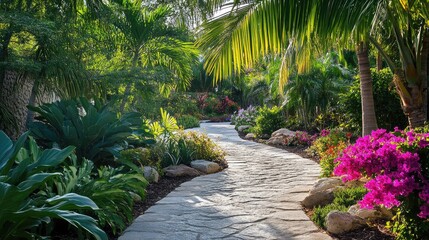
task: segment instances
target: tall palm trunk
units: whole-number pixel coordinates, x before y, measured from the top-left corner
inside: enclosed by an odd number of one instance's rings
[[[370,134],[372,130],[378,129],[377,124],[373,96],[372,80],[371,76],[367,43],[361,42],[357,47],[357,55],[358,59],[360,80],[362,111],[362,135],[364,136]]]
[[[11,120],[16,124],[12,124],[7,121],[0,121],[0,129],[6,132],[7,135],[14,139],[18,137],[22,133],[26,130],[26,125],[27,109],[26,107],[29,102],[30,97],[35,80],[25,74],[21,74],[17,72],[8,70],[4,72],[3,85],[1,89],[0,96],[0,101],[4,103],[5,110],[13,115]]]

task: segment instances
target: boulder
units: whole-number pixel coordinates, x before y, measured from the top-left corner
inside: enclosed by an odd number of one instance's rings
[[[271,134],[271,137],[284,136],[290,136],[288,137],[293,136],[295,136],[295,132],[285,128],[282,128],[277,130]]]
[[[242,126],[238,126],[237,131],[240,132],[244,132],[244,130],[248,129],[252,126],[248,125],[240,125]]]
[[[326,217],[326,227],[328,232],[335,234],[340,234],[354,230],[362,227],[366,225],[366,224],[365,220],[359,217],[351,215],[350,213],[346,212],[342,212],[334,210],[329,213]]]
[[[137,194],[133,192],[129,192],[132,197],[132,198],[134,202],[138,202],[142,201],[142,198]]]
[[[368,220],[383,219],[390,220],[393,216],[392,212],[386,208],[378,207],[371,209],[360,208],[360,207],[357,203],[349,208],[348,212],[352,215]]]
[[[267,144],[278,145],[283,145],[285,142],[285,138],[282,136],[274,136],[276,137],[272,137],[268,139]]]
[[[244,138],[247,139],[255,139],[256,137],[257,136],[253,133],[250,133],[246,134]]]
[[[143,170],[144,176],[149,182],[156,182],[156,184],[159,180],[159,174],[155,168],[148,166],[144,166]]]
[[[166,176],[171,177],[192,176],[199,176],[200,174],[201,173],[197,170],[193,168],[187,166],[183,164],[179,164],[181,165],[172,165],[163,169],[165,173]]]
[[[191,167],[196,169],[204,173],[206,173],[208,174],[217,172],[221,170],[221,167],[217,163],[205,160],[195,160],[191,162]]]
[[[333,189],[339,186],[345,185],[344,184],[340,178],[336,177],[331,177],[333,178],[322,178],[320,179],[315,183],[310,191],[310,195],[315,193],[324,191],[329,189]]]
[[[323,206],[328,204],[332,202],[334,199],[333,189],[328,189],[328,190],[317,192],[309,195],[302,201],[302,205],[307,208],[312,208],[316,206]]]

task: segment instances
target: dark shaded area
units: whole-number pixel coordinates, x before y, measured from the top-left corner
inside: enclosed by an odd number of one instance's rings
[[[143,201],[135,203],[133,213],[135,219],[140,215],[144,213],[147,209],[166,196],[176,188],[183,183],[195,178],[190,176],[186,176],[184,177],[178,177],[174,178],[166,177],[161,178],[158,183],[152,183],[146,188],[147,193],[146,197]]]

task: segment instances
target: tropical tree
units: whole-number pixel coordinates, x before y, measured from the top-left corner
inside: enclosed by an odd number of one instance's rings
[[[178,35],[178,31],[167,24],[167,19],[171,15],[172,11],[170,7],[166,5],[161,5],[154,9],[144,7],[141,0],[114,0],[110,6],[113,11],[111,21],[119,33],[117,37],[119,48],[116,54],[116,62],[120,62],[119,70],[127,70],[140,72],[143,75],[137,78],[137,82],[147,79],[150,71],[159,70],[170,73],[165,78],[173,79],[175,84],[184,89],[189,86],[190,81],[192,77],[192,64],[196,61],[197,51],[191,42],[183,41]],[[119,110],[123,112],[128,98],[136,82],[129,79],[126,85],[122,102]]]
[[[0,2],[0,103],[0,128],[5,130],[10,135],[15,137],[26,128],[26,120],[32,120],[31,112],[26,109],[26,105],[32,105],[37,102],[45,100],[47,92],[54,93],[58,96],[64,97],[84,94],[90,87],[84,68],[79,58],[79,45],[85,40],[74,30],[84,22],[77,20],[84,16],[89,16],[89,12],[93,13],[101,9],[102,2],[97,0],[92,1],[66,1],[45,1],[33,0],[27,1],[13,0]]]
[[[424,70],[427,57],[423,39],[427,36],[427,14],[428,2],[423,0],[410,1],[372,0],[348,0],[338,1],[328,0],[298,1],[276,0],[259,0],[236,2],[213,0],[212,3],[219,8],[223,6],[232,6],[232,11],[210,21],[205,24],[198,44],[206,51],[207,62],[206,68],[218,80],[237,72],[242,66],[251,67],[255,60],[270,53],[285,53],[290,44],[296,44],[300,49],[297,54],[298,71],[306,70],[311,54],[311,46],[316,45],[321,48],[329,49],[333,46],[350,47],[350,38],[357,51],[361,78],[363,118],[370,117],[370,123],[375,121],[370,84],[371,82],[368,58],[368,42],[374,43],[380,52],[384,53],[382,45],[377,43],[374,37],[378,32],[381,22],[394,33],[399,50],[402,64],[399,68],[389,64],[396,71],[395,83],[402,101],[404,112],[409,118],[410,126],[420,126],[426,118],[422,112],[423,100],[423,76],[428,76]],[[283,72],[280,77],[282,82],[287,79],[288,71],[288,61],[285,57]],[[363,129],[363,134],[367,134],[369,130],[377,126],[373,125]],[[383,54],[384,58],[391,63],[387,54]]]

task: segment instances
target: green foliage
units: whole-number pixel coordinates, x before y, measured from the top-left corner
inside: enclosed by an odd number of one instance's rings
[[[133,218],[133,193],[143,198],[145,197],[145,189],[148,183],[140,173],[132,173],[124,172],[122,168],[101,167],[93,174],[95,168],[93,162],[84,159],[80,165],[75,160],[73,164],[64,168],[63,175],[59,180],[55,182],[56,190],[59,194],[66,194],[72,192],[91,198],[96,203],[99,208],[95,213],[100,225],[112,230],[114,234],[123,231],[127,225]]]
[[[155,160],[157,159],[152,158],[150,149],[146,148],[135,148],[131,149],[128,149],[121,151],[121,155],[119,159],[119,162],[124,161],[129,161],[137,165],[138,166],[154,166],[156,167],[160,164]]]
[[[152,148],[154,158],[160,159],[163,167],[171,165],[176,165],[181,163],[188,164],[193,160],[198,159],[203,159],[216,162],[223,166],[227,166],[227,164],[224,157],[225,155],[224,151],[205,134],[192,131],[180,131],[170,136],[166,141],[162,141]]]
[[[33,136],[47,147],[57,146],[64,147],[72,145],[76,147],[76,154],[79,159],[85,158],[94,160],[97,165],[103,162],[112,163],[113,157],[118,157],[121,150],[127,145],[126,139],[139,129],[142,122],[140,114],[136,113],[131,113],[125,114],[119,119],[115,113],[109,111],[107,104],[103,106],[93,105],[83,97],[77,100],[64,100],[55,102],[51,104],[47,104],[37,107],[28,107],[40,115],[41,122],[37,121],[32,123],[30,129]]]
[[[251,132],[255,133],[258,137],[262,137],[265,135],[271,135],[271,133],[285,126],[285,118],[282,113],[282,109],[279,107],[275,106],[271,108],[264,106],[258,110],[258,114],[256,118],[256,125],[251,130]]]
[[[347,208],[357,203],[357,201],[362,200],[363,196],[368,192],[366,188],[362,186],[358,186],[360,187],[339,188],[334,191],[334,199],[333,204],[341,205],[347,207]]]
[[[191,115],[182,115],[178,117],[177,118],[177,122],[178,126],[179,126],[184,129],[199,127],[200,126],[200,122],[199,119]]]
[[[75,211],[92,210],[98,210],[97,205],[89,198],[73,193],[62,195],[55,195],[49,198],[44,197],[41,193],[52,180],[58,178],[62,173],[52,171],[61,164],[73,151],[75,147],[68,147],[62,150],[58,149],[51,149],[41,150],[33,139],[29,141],[28,148],[23,148],[25,142],[28,134],[24,134],[14,143],[0,130],[0,205],[2,206],[0,212],[0,235],[2,239],[33,239],[41,236],[37,235],[34,231],[36,227],[40,227],[45,223],[49,224],[52,219],[61,219],[73,226],[81,229],[92,235],[97,239],[107,239],[107,235],[102,230],[98,228],[96,221],[92,218],[86,215],[78,213]]]
[[[322,207],[319,206],[314,208],[313,215],[311,218],[312,221],[317,225],[322,228],[326,228],[325,221],[326,217],[329,213],[330,212],[336,210],[340,211],[345,212],[349,209],[348,208],[342,205],[340,205],[332,203],[332,204],[327,205]]]
[[[160,121],[149,123],[149,128],[151,132],[155,137],[163,139],[166,139],[174,133],[172,132],[179,130],[179,128],[177,124],[177,120],[166,111],[162,108],[160,108],[161,117]]]
[[[332,129],[330,130],[322,130],[321,137],[317,138],[310,147],[306,150],[308,154],[318,157],[320,161],[320,165],[322,169],[321,173],[321,177],[331,177],[334,169],[336,165],[335,160],[340,154],[348,145],[351,135],[350,133],[346,133],[340,129]]]
[[[416,212],[412,211],[408,208],[401,207],[401,208],[396,214],[393,218],[392,221],[387,223],[386,226],[389,229],[395,234],[395,239],[399,240],[418,239],[424,239],[428,236],[429,230],[429,221],[423,221],[416,216]]]
[[[357,203],[357,201],[361,200],[363,196],[368,192],[364,187],[360,186],[361,187],[341,188],[334,190],[334,199],[332,203],[322,207],[320,206],[314,208],[313,214],[311,218],[313,222],[315,222],[319,227],[324,228],[326,227],[325,222],[326,217],[330,211],[336,210],[346,212],[348,211],[349,207]]]
[[[396,126],[403,128],[407,126],[407,118],[405,117],[401,107],[399,97],[395,90],[394,86],[392,84],[393,75],[389,69],[384,69],[380,71],[376,71],[375,69],[371,69],[371,73],[373,81],[373,90],[375,109],[378,127],[391,130]],[[361,109],[360,82],[359,79],[356,79],[353,84],[346,93],[340,95],[340,103],[339,110],[342,117],[340,120],[342,126],[347,129],[355,131],[361,129],[362,112],[358,110]]]

